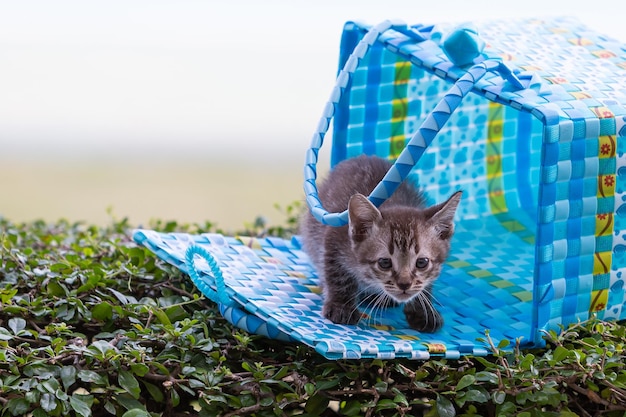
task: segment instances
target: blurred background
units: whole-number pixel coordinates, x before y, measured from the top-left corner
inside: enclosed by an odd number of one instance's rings
[[[284,217],[274,206],[285,206],[302,199],[302,159],[334,82],[342,27],[346,20],[359,20],[374,24],[389,18],[399,18],[411,24],[467,21],[514,17],[574,16],[591,28],[626,43],[625,7],[622,0],[587,2],[577,0],[505,2],[460,0],[437,1],[309,0],[235,0],[231,1],[157,0],[39,0],[19,1],[0,0],[0,215],[18,223],[35,219],[85,221],[105,225],[112,217],[128,217],[132,225],[145,225],[152,219],[175,220],[182,223],[211,221],[226,230],[240,229],[243,224],[263,215],[269,223],[280,223]],[[321,171],[327,170],[328,155],[323,153]]]

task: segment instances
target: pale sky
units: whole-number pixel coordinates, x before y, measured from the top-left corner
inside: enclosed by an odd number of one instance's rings
[[[216,151],[231,154],[265,151],[301,155],[309,141],[334,82],[342,26],[346,20],[360,20],[374,24],[389,18],[400,18],[411,24],[467,21],[516,16],[541,17],[560,15],[575,16],[589,27],[626,43],[626,6],[622,0],[592,2],[575,0],[549,1],[415,1],[347,0],[273,1],[109,0],[105,1],[71,0],[0,0],[0,144],[4,156],[29,152],[84,152],[154,150],[179,154]]]

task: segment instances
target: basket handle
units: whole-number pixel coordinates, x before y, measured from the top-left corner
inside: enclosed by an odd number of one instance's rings
[[[455,83],[424,121],[411,138],[389,171],[371,193],[368,198],[377,207],[390,197],[400,184],[404,181],[434,138],[464,98],[487,72],[495,72],[518,88],[525,88],[517,77],[501,60],[487,59],[473,66],[460,78]],[[348,223],[348,210],[338,213],[329,213],[323,206],[319,197],[316,183],[318,154],[339,102],[360,59],[364,57],[367,51],[384,31],[398,27],[406,31],[406,27],[386,20],[369,31],[358,44],[338,75],[337,80],[306,155],[304,174],[304,188],[307,204],[311,213],[317,220],[326,225],[338,227]]]
[[[187,249],[185,255],[186,266],[193,282],[199,287],[208,298],[214,302],[225,306],[229,306],[233,304],[233,300],[228,295],[221,270],[215,258],[206,250],[198,245],[192,244]],[[208,285],[199,285],[202,282],[195,264],[195,256],[197,255],[205,259],[211,271],[211,273],[215,281],[216,290],[211,289]]]

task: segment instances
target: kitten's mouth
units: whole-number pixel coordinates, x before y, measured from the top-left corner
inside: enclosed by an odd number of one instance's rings
[[[413,298],[417,295],[418,292],[412,291],[396,291],[390,294],[396,301],[401,302],[406,302]]]

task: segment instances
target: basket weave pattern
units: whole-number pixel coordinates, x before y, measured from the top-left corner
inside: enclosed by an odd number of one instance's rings
[[[148,230],[135,230],[134,239],[192,276],[200,291],[218,302],[225,317],[241,328],[270,337],[309,344],[328,358],[427,358],[433,356],[457,358],[465,354],[484,355],[489,352],[482,339],[487,329],[493,339],[521,339],[525,346],[540,346],[542,331],[588,318],[593,314],[605,319],[626,319],[624,277],[626,262],[626,47],[569,19],[556,18],[546,21],[527,19],[478,23],[477,30],[487,47],[474,63],[502,61],[514,72],[510,77],[487,70],[417,152],[407,179],[422,186],[433,203],[443,201],[453,190],[462,189],[465,195],[458,210],[451,254],[433,291],[446,325],[435,334],[421,334],[407,327],[401,308],[380,311],[366,310],[358,326],[335,325],[321,316],[322,299],[317,276],[298,240],[260,239],[214,235],[163,234]],[[315,166],[317,153],[332,119],[333,128],[331,165],[360,154],[374,154],[400,162],[407,143],[440,105],[445,92],[470,71],[451,62],[440,41],[453,27],[393,26],[372,37],[373,27],[350,22],[345,25],[341,46],[340,75],[305,162],[305,195],[316,211],[323,212],[315,196]],[[200,247],[208,253],[204,258],[189,262],[189,247]]]

